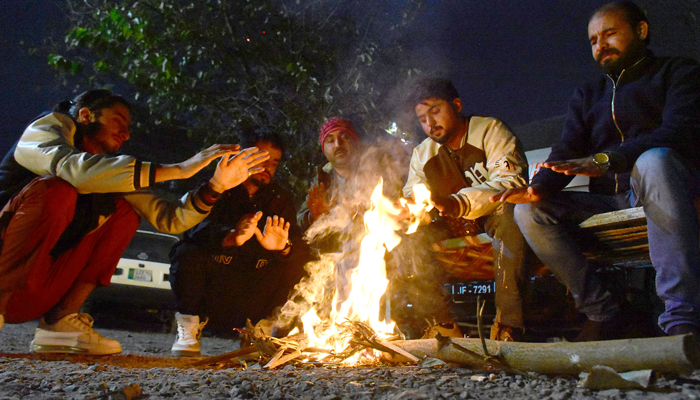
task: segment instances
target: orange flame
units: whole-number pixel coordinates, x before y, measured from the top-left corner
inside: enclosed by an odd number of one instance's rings
[[[389,283],[386,273],[385,255],[400,243],[401,239],[397,232],[405,228],[407,218],[413,219],[407,233],[414,232],[423,216],[430,207],[430,193],[424,185],[417,185],[414,189],[415,204],[409,204],[402,198],[402,208],[398,207],[390,200],[383,196],[383,182],[381,178],[370,197],[370,209],[364,214],[365,236],[361,238],[360,251],[358,264],[350,271],[345,301],[341,299],[338,290],[334,291],[329,318],[325,319],[319,316],[320,311],[315,305],[304,312],[304,307],[288,302],[283,309],[285,313],[300,315],[303,327],[309,346],[330,349],[338,353],[342,352],[348,345],[350,338],[343,337],[338,326],[347,320],[363,322],[370,326],[382,339],[394,335],[395,323],[391,321],[385,321],[381,313],[381,300]],[[329,279],[337,279],[333,272],[337,268],[332,256],[325,255],[319,262],[307,264],[310,279],[303,285],[297,285],[297,291],[311,304],[321,304],[327,292],[323,287],[327,285]],[[343,362],[350,364],[358,362],[359,354]]]

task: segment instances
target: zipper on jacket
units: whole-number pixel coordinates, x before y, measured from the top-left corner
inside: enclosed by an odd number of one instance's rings
[[[648,57],[645,55],[631,66],[627,68],[622,70],[620,74],[615,81],[612,76],[608,74],[608,78],[612,81],[613,86],[611,104],[611,111],[614,124],[621,138],[621,142],[625,142],[625,136],[618,124],[615,113],[615,99],[617,86],[622,76],[627,69],[635,67]],[[615,172],[615,193],[617,194],[619,190],[618,174]]]
[[[625,142],[625,136],[618,124],[615,113],[615,101],[617,85],[625,71],[624,69],[617,78],[615,81],[609,74],[608,76],[612,83],[611,111],[613,122],[621,138],[621,142]],[[617,194],[619,190],[619,186],[618,175],[619,174],[615,173],[615,194]]]

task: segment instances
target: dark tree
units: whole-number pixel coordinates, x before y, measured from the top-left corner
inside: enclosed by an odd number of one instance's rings
[[[199,149],[216,142],[236,143],[247,128],[253,125],[269,125],[287,137],[289,159],[280,174],[301,197],[316,166],[324,160],[317,142],[318,128],[324,119],[337,115],[348,117],[368,136],[380,135],[393,124],[395,102],[390,95],[398,83],[419,72],[416,62],[408,59],[399,42],[402,32],[407,29],[420,6],[420,0],[407,0],[398,10],[383,2],[352,0],[325,1],[233,0],[178,0],[162,1],[66,0],[70,23],[65,42],[54,46],[48,59],[76,92],[90,87],[111,86],[137,100],[144,112],[135,114],[135,133],[129,152],[166,162],[180,160]],[[148,132],[147,138],[138,134],[139,130]]]

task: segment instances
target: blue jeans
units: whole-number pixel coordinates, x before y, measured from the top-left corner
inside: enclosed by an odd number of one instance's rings
[[[665,304],[665,311],[659,318],[659,326],[666,331],[678,324],[691,324],[700,327],[700,290],[696,289],[700,281],[700,228],[694,200],[700,193],[700,174],[696,170],[687,166],[676,152],[666,148],[655,148],[644,153],[638,158],[631,175],[631,192],[614,196],[577,192],[561,192],[537,203],[516,205],[515,219],[523,234],[535,253],[571,292],[579,310],[587,315],[590,320],[603,321],[612,319],[619,310],[619,305],[613,301],[609,292],[603,288],[590,263],[583,255],[581,248],[575,239],[579,223],[597,213],[608,212],[640,205],[644,208],[647,219],[650,255],[657,273],[656,282],[657,293]]]

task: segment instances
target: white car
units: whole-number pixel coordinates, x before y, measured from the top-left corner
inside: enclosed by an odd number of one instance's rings
[[[175,302],[169,281],[169,274],[170,262],[168,254],[175,243],[179,240],[177,236],[144,230],[137,231],[121,258],[111,279],[111,285],[94,291],[90,298],[89,308],[98,308],[102,305],[125,304],[161,311],[173,310]]]
[[[169,274],[170,261],[168,255],[173,245],[179,240],[176,236],[151,231],[138,230],[122,256],[111,280],[111,285],[128,285],[156,289],[161,289],[170,291]]]

